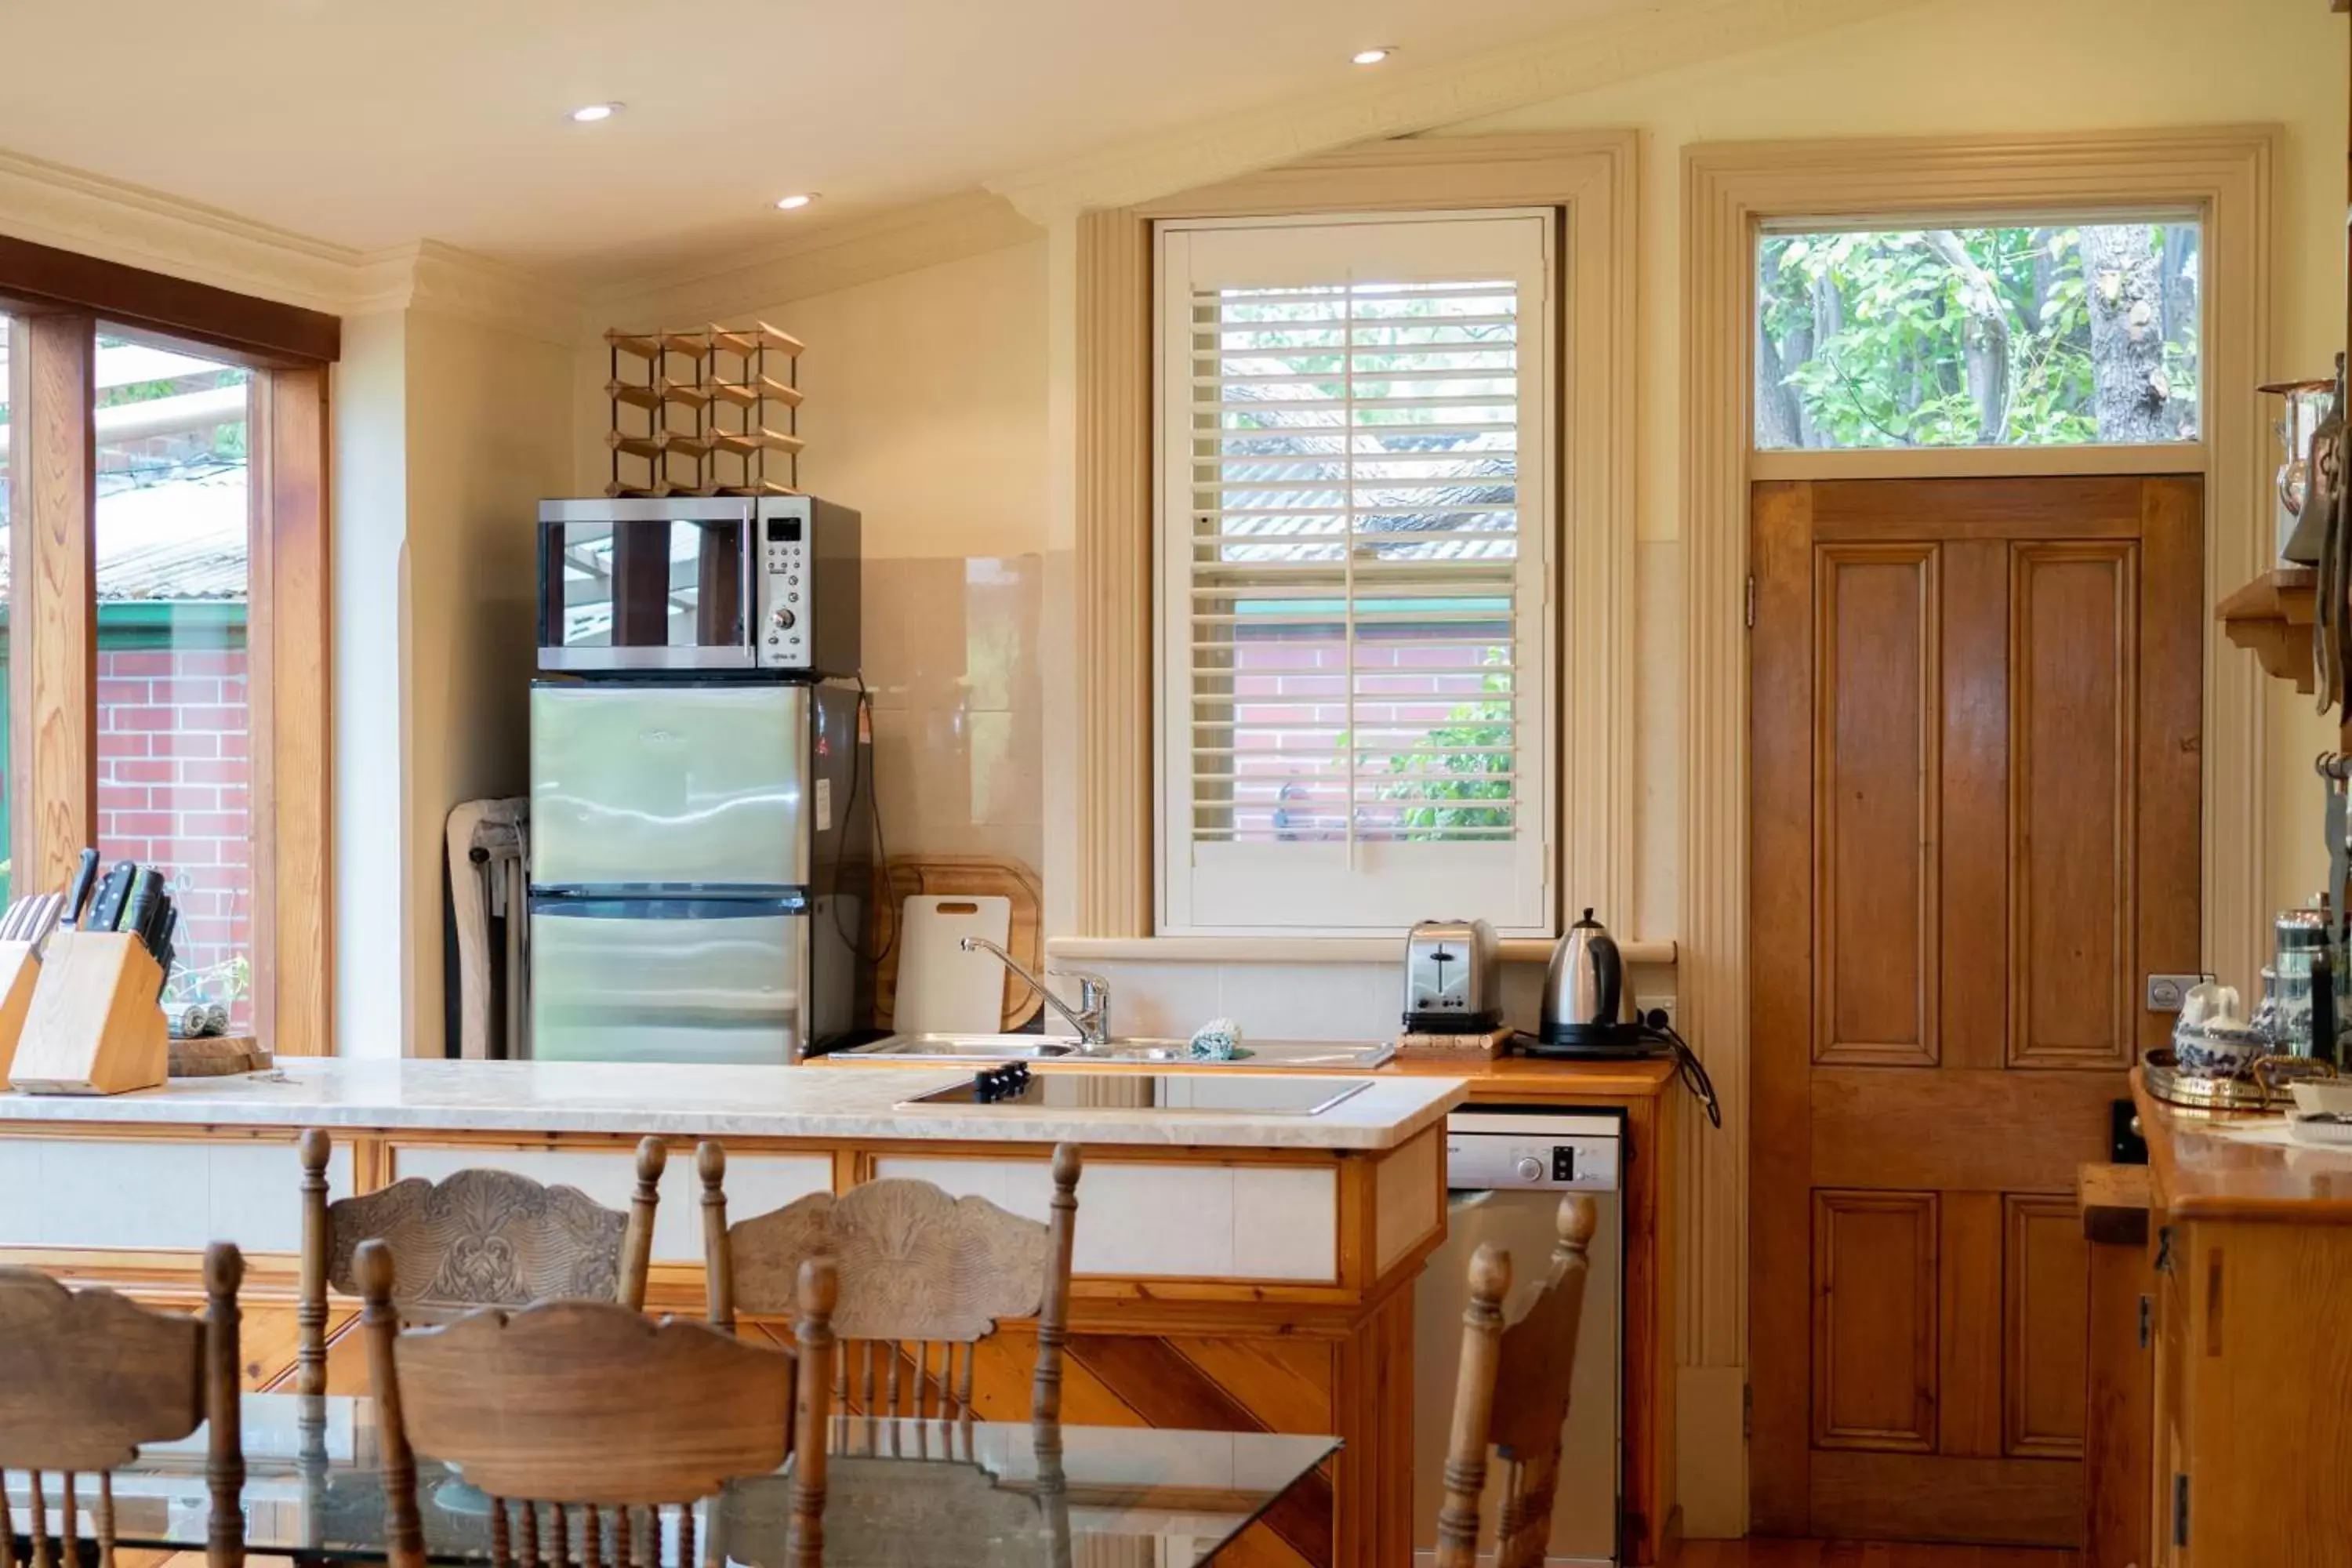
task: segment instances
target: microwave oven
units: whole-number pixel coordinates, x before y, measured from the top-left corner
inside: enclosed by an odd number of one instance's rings
[[[539,510],[539,668],[544,672],[608,677],[664,676],[699,672],[793,679],[857,675],[860,651],[860,513],[811,496],[542,500]]]

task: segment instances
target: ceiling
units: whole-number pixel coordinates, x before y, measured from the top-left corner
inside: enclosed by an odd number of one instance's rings
[[[5,6],[10,87],[0,98],[0,147],[132,184],[362,251],[427,238],[595,284],[760,244],[1246,110],[1362,92],[1628,8],[1628,0],[110,0],[108,5],[20,4]],[[571,108],[613,99],[627,107],[603,124],[570,123]],[[821,191],[824,200],[797,216],[773,211],[773,198],[791,191]],[[1368,45],[1400,46],[1387,65],[1357,68],[1347,57]]]

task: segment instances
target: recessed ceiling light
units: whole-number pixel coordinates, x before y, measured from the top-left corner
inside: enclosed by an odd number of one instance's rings
[[[1395,52],[1394,46],[1381,46],[1361,49],[1351,56],[1351,62],[1359,67],[1377,65],[1388,59]]]
[[[570,111],[569,119],[577,123],[589,123],[610,119],[623,108],[620,102],[603,102],[585,105]]]
[[[817,193],[795,193],[780,197],[773,205],[780,210],[791,211],[807,207],[817,199]]]

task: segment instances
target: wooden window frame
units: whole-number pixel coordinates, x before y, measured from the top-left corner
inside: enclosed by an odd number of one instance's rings
[[[2251,389],[2269,376],[2272,186],[2279,132],[2269,126],[2133,132],[1703,144],[1685,148],[1684,164],[1681,470],[1685,597],[1683,725],[1681,1026],[1706,1059],[1727,1110],[1721,1136],[1692,1141],[1682,1182],[1684,1364],[1730,1373],[1704,1378],[1709,1401],[1685,1400],[1685,1421],[1737,1433],[1748,1342],[1749,711],[1745,626],[1750,483],[1762,478],[1914,478],[2049,472],[2200,472],[2206,479],[2206,574],[2217,593],[2252,578],[2270,563],[2267,510],[2253,510],[2270,486],[2263,412]],[[2154,455],[2143,447],[1758,454],[1753,447],[1754,243],[1767,223],[1988,216],[2051,211],[2193,212],[2202,223],[2206,403],[2202,440]],[[2264,836],[2264,687],[2257,663],[2232,651],[2214,622],[2204,650],[2202,893],[2203,966],[2220,973],[2252,974],[2258,969]],[[1772,1458],[1761,1444],[1750,1460],[1753,1491],[1763,1495]]]
[[[11,455],[12,658],[9,662],[11,853],[23,889],[62,887],[83,847],[97,842],[97,662],[95,558],[95,341],[99,328],[208,349],[254,370],[249,400],[248,682],[254,769],[249,802],[255,899],[253,984],[257,1034],[283,1055],[332,1055],[331,595],[329,368],[341,353],[339,318],[12,238],[0,237],[0,312],[12,320],[10,407],[17,438]]]
[[[1154,763],[1154,548],[1153,222],[1171,218],[1236,218],[1551,206],[1566,214],[1565,295],[1558,306],[1560,542],[1553,564],[1566,599],[1559,634],[1559,754],[1558,906],[1633,910],[1634,824],[1633,643],[1637,132],[1601,132],[1390,141],[1337,152],[1129,207],[1082,213],[1076,226],[1077,796],[1075,938],[1120,940],[1124,956],[1143,956],[1153,941],[1198,948],[1224,939],[1156,938]],[[1344,945],[1364,939],[1295,939]]]

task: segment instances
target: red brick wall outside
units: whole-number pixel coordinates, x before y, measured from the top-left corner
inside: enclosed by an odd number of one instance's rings
[[[173,995],[230,1003],[235,1020],[250,1022],[248,984],[233,977],[234,961],[251,958],[253,910],[249,723],[246,649],[101,648],[99,657],[99,847],[108,864],[124,858],[164,869],[182,914]]]

